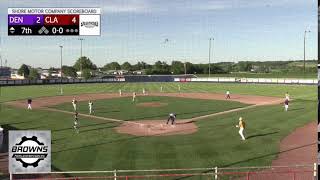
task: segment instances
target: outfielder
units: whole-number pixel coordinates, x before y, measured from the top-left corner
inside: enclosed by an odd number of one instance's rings
[[[239,124],[235,126],[238,128],[239,128],[239,133],[243,141],[244,139],[245,141],[244,133],[243,135],[245,127],[245,123],[242,119],[242,117],[240,117],[239,120]]]
[[[32,105],[31,107],[32,101],[32,99],[30,97],[27,101],[27,108],[28,110],[32,110]]]
[[[178,86],[178,90],[180,93],[181,89],[180,85],[178,85]]]
[[[89,113],[90,115],[94,112],[93,107],[93,103],[90,99],[88,103],[89,109]]]
[[[75,113],[77,110],[77,102],[76,98],[73,98],[72,103]]]
[[[122,91],[123,90],[119,89],[119,96],[122,96]]]
[[[176,115],[175,113],[170,113],[168,119],[167,118],[167,123],[166,124],[170,123],[169,122],[170,120],[172,125],[175,123]]]
[[[79,134],[79,130],[78,123],[79,125],[78,118],[78,112],[75,112],[74,117],[74,126],[73,126],[77,134],[78,132]]]
[[[136,96],[136,92],[133,92],[132,101],[135,102]]]
[[[161,86],[160,88],[160,92],[163,92],[163,87]]]
[[[228,89],[226,92],[226,99],[230,99],[231,98],[230,95],[230,91]]]

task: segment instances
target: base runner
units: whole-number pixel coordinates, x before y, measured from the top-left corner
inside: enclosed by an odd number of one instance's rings
[[[171,121],[172,126],[175,122],[176,116],[176,114],[174,113],[170,113],[168,119],[167,118],[167,123],[165,124],[169,124],[169,121]]]

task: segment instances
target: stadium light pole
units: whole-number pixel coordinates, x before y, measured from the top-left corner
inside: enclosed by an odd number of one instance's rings
[[[63,75],[62,68],[62,52],[63,46],[62,45],[58,46],[60,47],[60,90],[61,96],[63,94],[62,81],[62,73]]]
[[[85,38],[80,38],[78,39],[80,42],[80,59],[81,59],[83,55],[82,51],[83,45],[82,47],[82,42],[84,39]],[[80,68],[81,78],[82,76],[82,65],[80,61]]]
[[[212,44],[211,46],[211,41],[214,41],[214,38],[209,38],[209,77],[211,77],[211,48]]]
[[[305,77],[305,62],[306,58],[305,60],[306,56],[305,58],[306,52],[306,34],[312,32],[309,30],[305,30],[304,33],[304,67],[303,65],[304,71],[303,69],[304,73],[303,73]]]

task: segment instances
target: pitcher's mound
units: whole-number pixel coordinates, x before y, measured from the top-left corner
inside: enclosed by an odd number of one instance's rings
[[[167,125],[165,120],[146,120],[144,121],[136,121],[126,122],[121,125],[120,126],[115,128],[118,133],[131,134],[131,135],[140,136],[165,136],[179,134],[191,134],[196,132],[197,130],[197,126],[191,121],[177,121],[176,124],[172,125],[171,124]]]
[[[138,103],[137,106],[144,107],[161,107],[169,105],[167,103],[155,102],[147,102],[145,103]]]

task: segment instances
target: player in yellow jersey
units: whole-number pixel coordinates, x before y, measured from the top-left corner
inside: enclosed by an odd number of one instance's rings
[[[242,118],[241,116],[239,119],[239,124],[235,126],[238,128],[239,128],[239,133],[243,141],[244,139],[245,141],[244,133],[243,135],[245,127],[245,123]]]

